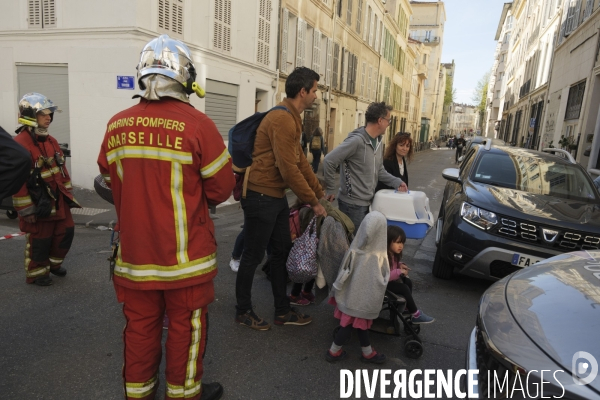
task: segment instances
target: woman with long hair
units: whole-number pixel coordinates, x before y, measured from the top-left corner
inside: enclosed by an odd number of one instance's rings
[[[384,155],[383,165],[387,172],[403,180],[408,187],[408,173],[406,164],[411,161],[414,150],[413,141],[410,133],[404,132],[398,132],[387,146]],[[389,187],[379,181],[376,190],[387,189],[395,190],[396,188]]]

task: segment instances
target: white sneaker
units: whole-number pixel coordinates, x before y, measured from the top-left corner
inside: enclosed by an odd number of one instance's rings
[[[240,260],[236,260],[232,258],[231,259],[229,265],[232,271],[234,272],[238,272],[240,263]]]

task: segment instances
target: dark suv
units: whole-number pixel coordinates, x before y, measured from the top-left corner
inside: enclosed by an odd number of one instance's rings
[[[564,157],[542,152],[513,147],[493,146],[491,141],[483,145],[474,145],[464,157],[460,169],[452,168],[445,169],[442,174],[447,181],[437,222],[436,242],[437,250],[433,266],[433,276],[450,279],[456,267],[461,274],[492,280],[497,280],[515,271],[547,258],[570,251],[596,249],[600,247],[600,196],[591,179],[584,169],[574,161],[568,153],[562,151]]]

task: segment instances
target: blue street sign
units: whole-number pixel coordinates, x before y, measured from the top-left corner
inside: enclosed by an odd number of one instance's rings
[[[134,80],[134,76],[117,76],[117,89],[123,89],[134,90],[135,88]]]

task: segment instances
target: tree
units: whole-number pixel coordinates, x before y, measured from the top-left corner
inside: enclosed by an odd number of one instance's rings
[[[487,97],[488,88],[491,71],[488,71],[483,75],[477,83],[476,87],[473,93],[472,99],[475,104],[475,106],[480,113],[484,113],[485,112]]]
[[[453,77],[448,77],[446,82],[445,91],[444,102],[443,106],[446,107],[453,103],[455,101],[456,95],[456,89],[453,88]]]

